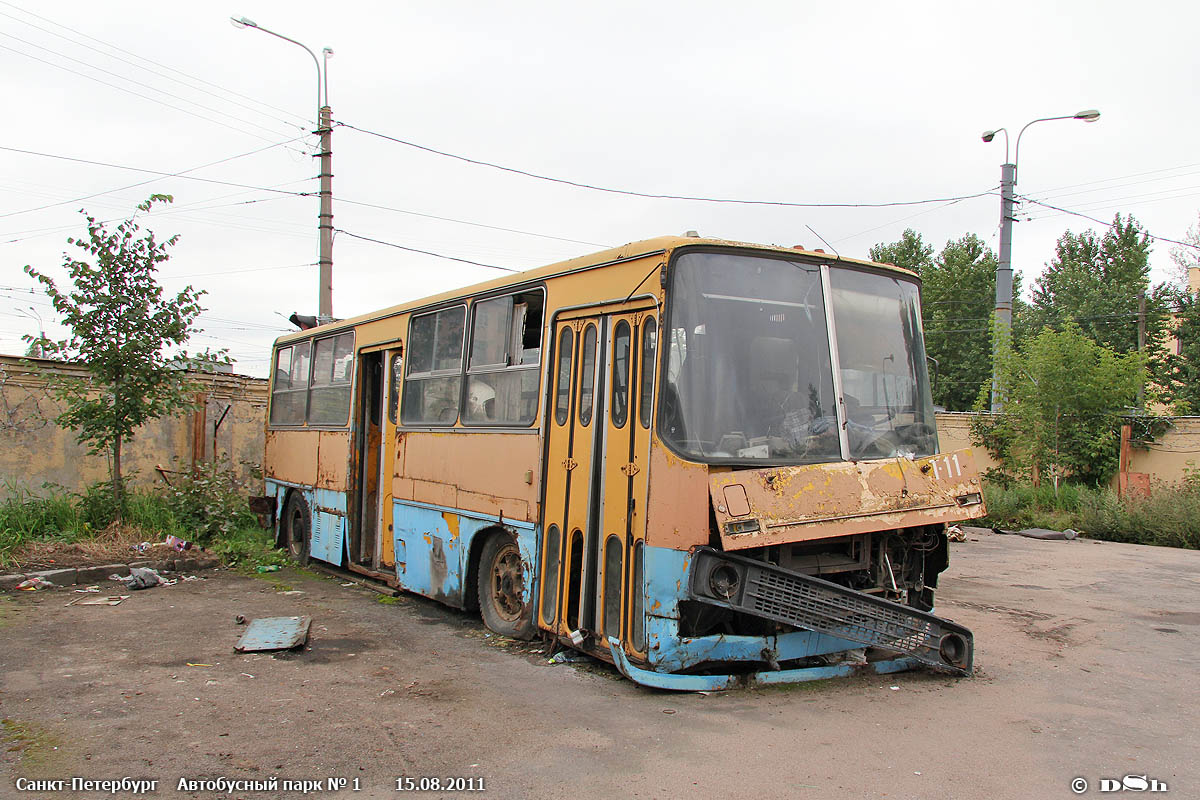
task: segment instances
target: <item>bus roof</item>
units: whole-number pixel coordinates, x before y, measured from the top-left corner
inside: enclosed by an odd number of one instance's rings
[[[687,236],[662,236],[631,243],[543,266],[505,275],[492,280],[457,288],[344,319],[340,319],[311,329],[288,333],[276,339],[277,344],[347,328],[412,310],[511,286],[535,281],[615,262],[670,252],[684,246],[721,246],[745,248],[778,253],[799,254],[832,262],[837,261],[886,269],[907,275],[916,274],[890,264],[881,264],[867,260],[844,257],[817,250],[806,250],[799,246],[791,247],[756,244],[722,239]]]

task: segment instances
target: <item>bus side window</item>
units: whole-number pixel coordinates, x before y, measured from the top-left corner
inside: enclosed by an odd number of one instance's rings
[[[354,332],[346,333],[315,340],[314,347],[312,384],[309,390],[308,413],[308,424],[317,426],[345,425],[348,421],[354,365]]]
[[[466,404],[463,410],[463,423],[470,425],[500,425],[529,426],[535,421],[538,403],[540,344],[543,292],[537,291],[480,300],[473,304]]]
[[[642,354],[640,372],[640,388],[638,405],[639,417],[642,427],[646,429],[650,427],[654,380],[656,344],[657,340],[657,328],[655,319],[651,317],[646,320],[643,326],[642,341]]]
[[[402,365],[403,359],[402,350],[398,350],[391,356],[391,366],[389,396],[389,419],[393,425],[397,423],[397,412],[399,404],[400,391],[402,382]]]
[[[564,326],[561,331],[557,357],[558,361],[556,391],[555,414],[555,420],[558,425],[565,425],[569,416],[569,408],[571,377],[571,368],[573,341],[573,332],[569,326]]]
[[[630,356],[630,327],[626,321],[622,320],[616,326],[613,341],[612,394],[611,403],[612,422],[615,428],[621,428],[625,425],[628,415]]]
[[[269,419],[271,425],[302,425],[305,419],[306,401],[308,384],[309,342],[305,341],[279,350],[276,355],[275,378],[272,392]]]
[[[410,321],[408,341],[408,374],[404,383],[401,413],[401,423],[413,425],[450,426],[457,422],[462,381],[462,362],[465,316],[465,306],[460,305],[413,317]]]

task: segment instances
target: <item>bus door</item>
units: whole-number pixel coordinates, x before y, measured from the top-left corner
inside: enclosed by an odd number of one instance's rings
[[[391,514],[384,511],[391,509],[391,482],[387,480],[394,457],[392,445],[395,438],[395,379],[391,373],[399,368],[401,350],[397,344],[391,349],[378,349],[359,354],[359,389],[357,395],[355,429],[355,450],[359,455],[354,459],[357,485],[355,515],[357,520],[349,544],[351,569],[391,571],[395,561],[391,527]]]
[[[545,629],[568,636],[577,631],[597,647],[607,647],[607,635],[638,642],[645,637],[640,621],[632,630],[626,620],[641,603],[623,603],[631,580],[640,583],[640,544],[644,536],[644,471],[648,449],[648,427],[639,425],[638,392],[634,390],[638,360],[637,341],[644,319],[654,319],[648,311],[560,319],[555,326],[555,349],[548,414],[545,514],[545,536],[540,574],[539,624]],[[644,643],[630,649],[643,652]]]

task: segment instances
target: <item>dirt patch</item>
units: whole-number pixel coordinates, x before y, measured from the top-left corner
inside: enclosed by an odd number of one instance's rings
[[[37,541],[29,542],[14,550],[9,558],[11,571],[29,571],[99,565],[128,562],[132,560],[163,560],[171,557],[176,553],[163,542],[150,542],[147,550],[139,551],[136,547],[145,541],[145,533],[135,528],[115,524],[92,538],[72,543],[57,541]]]

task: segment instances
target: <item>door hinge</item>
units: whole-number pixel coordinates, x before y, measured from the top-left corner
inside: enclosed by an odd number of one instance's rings
[[[634,462],[629,462],[621,467],[620,471],[629,477],[632,477],[640,471],[640,467]]]
[[[567,458],[562,462],[564,467],[567,471],[571,471],[578,466],[578,462],[571,458]]]

